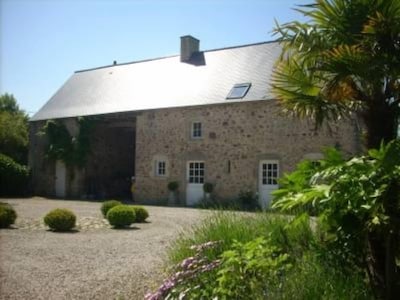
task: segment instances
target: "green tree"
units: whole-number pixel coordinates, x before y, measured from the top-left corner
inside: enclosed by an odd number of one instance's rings
[[[0,96],[0,152],[10,157],[16,161],[23,164],[27,164],[28,142],[28,117],[24,111],[20,109],[14,96],[6,93],[6,94]]]
[[[297,10],[309,19],[304,23],[295,21],[278,26],[275,31],[284,49],[273,76],[273,91],[282,104],[286,112],[302,117],[312,117],[319,127],[324,121],[334,121],[354,113],[361,117],[366,129],[366,147],[378,149],[382,142],[386,144],[397,137],[398,129],[400,94],[400,0],[317,0],[313,3]],[[396,233],[399,229],[399,211],[400,185],[397,179],[391,178],[387,183],[387,192],[376,199],[386,217],[384,230],[374,228],[367,233],[369,256],[368,264],[371,271],[371,281],[380,297],[389,299],[394,298],[396,281],[399,277],[399,270],[396,266],[394,251],[396,243]],[[343,194],[343,201],[353,202],[349,194]]]
[[[19,107],[15,98],[12,94],[4,93],[6,94],[1,95],[0,98],[0,110],[1,112],[6,111],[12,113],[23,113],[23,112]]]

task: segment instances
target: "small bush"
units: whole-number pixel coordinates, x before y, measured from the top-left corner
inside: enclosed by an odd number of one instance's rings
[[[134,209],[136,217],[136,222],[141,223],[145,222],[145,220],[149,217],[149,213],[148,212],[144,207],[140,206],[133,206],[132,208]]]
[[[205,183],[204,183],[203,187],[203,191],[206,193],[212,193],[214,188],[214,187],[212,183],[207,182]]]
[[[0,203],[0,228],[6,228],[8,227],[16,221],[17,215],[14,209],[9,204],[5,203]]]
[[[239,194],[238,201],[241,206],[244,210],[256,210],[260,209],[260,206],[258,202],[258,197],[251,191],[240,191]]]
[[[108,211],[112,208],[119,205],[123,205],[122,204],[120,201],[114,200],[104,201],[101,207],[101,211],[104,217],[106,218]]]
[[[282,276],[290,269],[289,258],[288,254],[282,254],[280,249],[264,238],[261,237],[246,243],[233,242],[231,250],[225,251],[222,255],[221,268],[218,272],[217,284],[214,285],[214,294],[218,295],[220,299],[265,299],[268,291],[273,286],[279,286]]]
[[[75,227],[76,222],[76,218],[75,214],[71,211],[67,209],[55,209],[51,211],[44,217],[44,223],[52,229],[52,230],[57,231],[68,231]]]
[[[135,211],[132,207],[125,205],[119,205],[110,209],[107,214],[107,218],[110,224],[116,228],[120,228],[123,227],[128,226],[135,222],[136,218]]]
[[[176,181],[171,181],[173,182],[169,182],[167,186],[168,190],[171,191],[176,191],[178,189],[179,185],[180,184]]]
[[[19,164],[9,157],[0,153],[0,196],[11,196],[22,195],[26,194],[28,189],[29,175],[29,171],[27,167]]]

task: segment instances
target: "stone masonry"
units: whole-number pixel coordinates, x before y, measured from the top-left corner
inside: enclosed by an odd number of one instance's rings
[[[143,203],[156,202],[168,198],[167,184],[171,181],[178,181],[180,203],[185,204],[186,169],[188,160],[201,160],[205,162],[205,182],[212,182],[215,186],[214,196],[222,199],[236,197],[240,191],[247,190],[257,192],[259,161],[265,159],[278,159],[280,164],[280,174],[293,170],[296,164],[303,159],[322,152],[324,147],[338,147],[348,156],[360,151],[359,131],[354,120],[341,121],[322,128],[316,131],[313,122],[305,121],[283,115],[277,101],[257,101],[192,107],[163,109],[142,112],[137,118],[136,127],[136,165],[137,199]],[[200,140],[191,138],[191,126],[192,122],[202,122],[203,136]],[[166,161],[166,176],[156,176],[155,164],[158,159]]]
[[[110,114],[98,118],[91,140],[91,153],[86,165],[82,170],[76,169],[73,176],[67,176],[66,189],[66,197],[79,198],[84,197],[104,199],[112,197],[129,197],[130,176],[135,175],[137,191],[134,199],[144,203],[165,203],[168,198],[167,184],[172,181],[179,181],[179,204],[186,205],[187,162],[192,160],[205,161],[205,181],[215,185],[214,196],[220,199],[236,198],[240,191],[250,190],[256,193],[258,189],[258,169],[260,160],[269,159],[278,159],[280,166],[280,174],[293,170],[296,164],[303,159],[320,155],[324,147],[339,147],[345,155],[349,156],[360,151],[360,133],[355,121],[344,121],[324,127],[316,131],[311,121],[303,121],[283,115],[281,109],[276,101],[253,101],[190,107],[161,109],[120,114]],[[48,159],[45,154],[46,138],[37,135],[45,121],[31,123],[30,142],[30,161],[34,191],[36,195],[55,196],[55,162]],[[201,139],[192,139],[191,134],[192,122],[201,122],[203,134]],[[74,137],[77,133],[76,118],[62,119]],[[156,176],[156,163],[159,159],[166,162],[165,176]]]

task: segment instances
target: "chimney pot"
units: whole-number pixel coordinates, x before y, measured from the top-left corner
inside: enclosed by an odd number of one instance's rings
[[[115,59],[113,62],[113,65],[117,65],[117,61]]]
[[[181,37],[181,44],[180,61],[183,62],[189,62],[191,57],[194,53],[199,52],[199,45],[200,41],[197,39],[189,35],[187,35]]]

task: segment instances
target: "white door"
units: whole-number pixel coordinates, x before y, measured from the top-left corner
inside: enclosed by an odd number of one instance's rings
[[[58,160],[56,162],[56,173],[55,188],[56,196],[62,198],[66,197],[65,196],[66,188],[66,170],[65,165],[62,161]]]
[[[260,161],[259,168],[259,201],[262,208],[265,209],[270,207],[272,199],[272,192],[278,188],[279,168],[279,161],[275,160],[264,160]]]
[[[186,199],[186,203],[188,206],[192,206],[198,203],[202,200],[204,196],[203,187],[204,181],[205,163],[201,161],[189,161],[187,164],[187,176]]]

